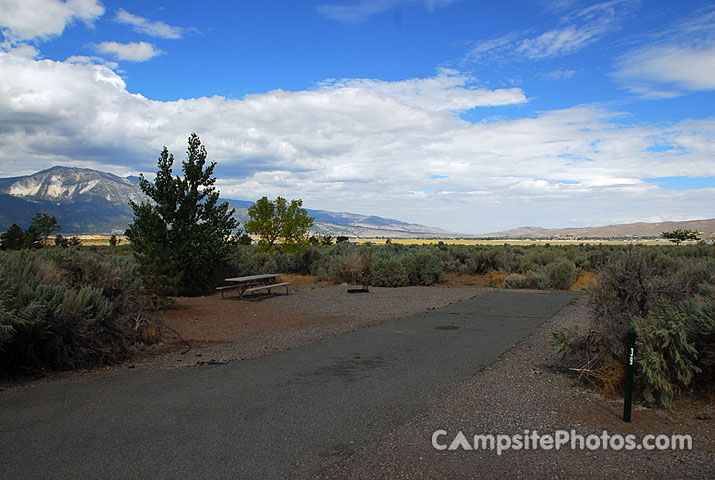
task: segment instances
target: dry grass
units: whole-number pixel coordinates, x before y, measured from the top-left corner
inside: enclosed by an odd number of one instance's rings
[[[579,373],[579,378],[585,379],[601,391],[610,393],[615,392],[616,388],[623,382],[624,374],[624,370],[623,366],[613,363],[609,363],[601,367],[592,369],[584,367],[580,368],[571,368],[571,370]]]
[[[498,272],[489,272],[488,276],[490,280],[490,286],[499,288],[503,288],[507,274]]]
[[[575,282],[569,289],[575,291],[580,291],[584,287],[597,284],[597,277],[594,273],[589,271],[585,271],[579,276]]]
[[[78,235],[81,245],[86,246],[109,246],[110,235]],[[117,239],[120,241],[120,245],[129,244],[129,240],[123,235],[117,235]]]

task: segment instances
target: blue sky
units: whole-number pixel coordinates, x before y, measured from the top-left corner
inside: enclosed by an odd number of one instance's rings
[[[308,208],[380,215],[466,233],[480,233],[527,225],[558,227],[713,217],[715,198],[715,7],[708,1],[502,1],[437,0],[134,2],[83,0],[0,0],[0,129],[0,176],[25,175],[57,164],[95,168],[124,176],[142,172],[152,177],[160,150],[165,144],[181,160],[189,133],[198,132],[217,166],[218,183],[225,197],[252,200],[264,195],[303,199]]]

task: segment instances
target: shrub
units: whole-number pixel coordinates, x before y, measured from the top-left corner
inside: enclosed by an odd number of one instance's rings
[[[666,255],[662,250],[639,247],[613,253],[598,272],[598,281],[596,286],[589,288],[590,300],[599,329],[602,333],[604,345],[619,358],[624,354],[625,348],[623,342],[633,317],[647,317],[650,311],[655,310],[661,300],[665,300],[674,304],[696,295],[703,284],[715,284],[715,261],[711,258],[678,258],[670,252]]]
[[[704,385],[712,385],[712,381],[715,380],[715,287],[711,284],[703,284],[695,297],[681,302],[680,309],[689,320],[688,331],[688,340],[695,348],[698,353],[697,363],[703,374],[702,378]]]
[[[92,255],[75,248],[11,252],[0,257],[0,371],[17,371],[29,369],[58,369],[95,367],[114,362],[126,357],[139,342],[155,340],[145,336],[149,329],[147,324],[142,324],[139,305],[140,285],[134,263],[125,257]]]
[[[549,289],[549,281],[545,274],[539,270],[531,270],[524,275],[516,274],[509,274],[504,281],[504,288],[511,289],[536,289],[545,290]]]
[[[688,320],[684,313],[674,308],[666,301],[662,301],[656,310],[652,311],[646,318],[633,317],[633,325],[638,335],[638,354],[636,358],[637,363],[642,372],[645,387],[643,393],[647,405],[658,403],[662,408],[673,409],[673,394],[682,387],[687,387],[692,381],[695,374],[701,371],[696,365],[697,351],[687,338]]]
[[[407,274],[407,283],[410,285],[423,285],[427,286],[443,282],[445,277],[441,262],[437,256],[428,251],[419,251],[403,256],[401,260]]]
[[[346,283],[356,285],[366,285],[370,283],[371,272],[370,267],[370,255],[368,251],[348,251],[335,259],[332,266],[333,276],[333,280],[338,283]]]
[[[491,271],[496,271],[500,269],[499,253],[496,249],[490,248],[486,248],[478,251],[471,255],[468,261],[469,269],[470,273],[481,274],[486,274]]]
[[[575,337],[579,334],[573,329],[565,327],[561,327],[551,332],[549,339],[549,343],[553,345],[556,348],[560,358],[564,359],[565,356],[573,351]]]
[[[715,360],[715,247],[694,246],[690,247],[603,249],[594,250],[588,261],[599,266],[597,284],[587,288],[593,310],[592,326],[571,339],[556,331],[552,336],[553,342],[562,352],[569,349],[582,361],[580,371],[590,379],[602,380],[606,388],[622,375],[626,333],[632,326],[638,334],[636,381],[647,404],[657,404],[663,408],[673,408],[674,394],[686,387],[712,384]]]
[[[518,274],[508,274],[504,281],[504,289],[516,289],[523,288],[524,281],[522,275]]]
[[[549,264],[546,268],[546,272],[551,288],[558,290],[567,290],[573,285],[577,277],[575,264],[570,260],[566,259],[562,259],[557,262]]]
[[[379,254],[373,256],[370,269],[371,281],[372,285],[380,287],[398,287],[408,285],[409,281],[408,273],[402,261],[396,256],[381,251]]]

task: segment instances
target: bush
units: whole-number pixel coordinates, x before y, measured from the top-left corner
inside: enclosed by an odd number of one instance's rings
[[[372,285],[380,287],[398,287],[408,285],[409,281],[408,272],[403,263],[397,256],[385,252],[381,252],[372,257],[372,261],[370,269],[371,281]]]
[[[0,371],[9,372],[31,369],[59,369],[95,367],[118,361],[131,353],[138,342],[153,340],[144,336],[150,329],[140,328],[141,310],[139,305],[140,285],[134,263],[124,257],[87,254],[76,248],[9,252],[0,257]]]
[[[674,304],[696,295],[703,284],[715,284],[715,261],[711,258],[679,258],[660,249],[649,249],[639,247],[613,253],[598,272],[598,280],[597,285],[589,289],[591,303],[598,324],[602,333],[604,345],[619,358],[623,356],[625,349],[623,341],[634,317],[647,317],[650,311],[654,310],[663,299]]]
[[[695,374],[700,373],[701,369],[696,366],[697,351],[692,344],[688,342],[688,318],[683,312],[674,308],[666,301],[662,301],[656,310],[652,311],[646,318],[634,317],[633,325],[638,335],[638,353],[636,360],[642,374],[645,387],[643,391],[644,400],[648,406],[656,403],[663,408],[670,409],[674,407],[673,394],[681,388],[689,386]]]
[[[526,273],[526,275],[514,274],[509,274],[504,281],[504,288],[509,289],[536,289],[545,290],[549,289],[549,281],[545,274],[538,270],[533,270]]]
[[[407,284],[412,285],[423,285],[427,286],[443,282],[445,277],[441,262],[437,256],[428,251],[418,251],[401,257],[401,261],[407,274]]]
[[[562,259],[557,262],[549,264],[546,268],[546,272],[551,288],[558,290],[567,290],[573,285],[577,277],[576,266],[571,260],[566,259]]]
[[[346,252],[340,256],[335,258],[332,267],[332,277],[335,282],[340,283],[346,283],[356,285],[369,285],[371,275],[370,266],[370,256],[368,251],[357,251],[353,250]]]
[[[589,256],[589,263],[599,266],[597,284],[588,288],[593,312],[592,325],[574,337],[567,337],[561,332],[554,332],[551,339],[561,352],[572,351],[581,363],[580,371],[588,378],[601,379],[606,386],[613,381],[603,381],[607,377],[615,379],[622,375],[626,333],[629,328],[634,328],[638,334],[636,381],[647,404],[657,404],[663,408],[673,408],[674,395],[683,388],[700,385],[711,386],[715,370],[715,248],[698,246],[686,247],[631,247],[624,249],[596,249]],[[560,278],[554,266],[554,278]]]
[[[523,288],[524,281],[522,275],[518,274],[508,274],[504,281],[504,289],[516,289]]]

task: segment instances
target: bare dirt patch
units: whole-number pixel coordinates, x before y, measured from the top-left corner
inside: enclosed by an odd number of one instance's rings
[[[248,301],[239,299],[234,291],[228,290],[222,300],[220,293],[202,297],[180,297],[162,314],[162,320],[169,329],[163,329],[162,346],[151,348],[131,364],[136,367],[146,368],[182,366],[207,363],[218,363],[260,356],[270,352],[296,347],[313,341],[437,308],[487,292],[488,278],[480,276],[451,277],[444,285],[430,287],[370,288],[368,293],[348,293],[348,285],[339,286],[313,282],[312,277],[293,276],[285,275],[279,280],[291,282],[288,296],[281,294]],[[186,347],[181,338],[191,345],[191,351],[182,354]]]

